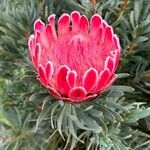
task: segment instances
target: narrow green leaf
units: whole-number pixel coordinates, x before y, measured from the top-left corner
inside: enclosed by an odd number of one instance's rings
[[[113,124],[115,121],[115,117],[110,111],[110,110],[102,105],[99,105],[95,106],[95,107],[100,110],[105,114],[103,115],[106,119],[107,117],[107,120],[111,121]]]
[[[142,43],[148,40],[149,40],[149,38],[144,36],[139,36],[136,40],[135,42],[138,44]]]
[[[90,150],[93,144],[94,144],[95,138],[93,137],[90,138],[90,143],[88,145],[87,150]]]
[[[48,107],[42,111],[38,117],[36,123],[35,132],[36,132],[39,126],[43,120],[47,115],[48,114],[50,113],[51,109],[52,108]]]
[[[109,106],[110,106],[117,109],[121,110],[127,113],[130,113],[130,111],[121,105],[117,103],[110,101],[106,101],[105,103]]]
[[[73,122],[70,118],[68,121],[69,121],[69,130],[70,132],[73,136],[74,137],[79,141],[83,143],[85,143],[80,139],[78,138],[76,133],[78,132],[76,131],[75,130],[75,126],[74,128]]]
[[[0,137],[7,136],[11,135],[11,130],[0,130]]]
[[[50,100],[50,96],[48,96],[43,100],[42,109],[43,110],[45,106]]]
[[[93,105],[91,105],[87,107],[84,111],[88,111],[92,109],[93,107]]]
[[[146,109],[141,111],[140,109],[140,111],[138,110],[134,112],[132,112],[129,116],[129,118],[124,122],[129,123],[134,123],[138,121],[138,120],[146,117],[150,115],[150,108],[148,108]]]
[[[4,27],[0,26],[0,31],[1,31],[6,34],[7,31],[5,27],[4,29]]]
[[[117,76],[118,79],[124,78],[129,76],[129,74],[127,73],[121,73],[117,74]]]
[[[138,28],[139,30],[143,30],[141,29],[145,28],[149,27],[150,23],[150,19],[142,21]]]
[[[124,93],[123,92],[119,90],[120,91],[116,90],[112,90],[109,94],[108,96],[108,100],[110,98],[118,100],[118,99],[124,95]]]
[[[119,91],[119,90],[123,92],[133,92],[134,90],[132,87],[126,86],[114,85],[110,87],[109,90],[114,90],[115,92],[115,90]]]
[[[98,124],[102,127],[103,131],[107,133],[108,131],[107,124],[106,126],[104,119],[103,121],[103,117],[90,116],[95,120],[96,120]],[[92,113],[91,111],[91,115],[94,115]]]
[[[134,1],[134,13],[135,23],[138,24],[139,22],[141,10],[141,7],[142,5],[140,1]]]
[[[75,148],[76,144],[78,141],[75,137],[72,137],[71,143],[70,150],[73,150]]]
[[[51,111],[51,124],[53,130],[54,128],[54,115],[55,111],[59,105],[59,103],[56,103],[53,107]]]
[[[134,11],[131,11],[130,16],[130,25],[131,23],[133,30],[135,28],[134,17]]]
[[[117,112],[110,109],[108,109],[110,113],[111,112],[115,118],[115,120],[120,121],[118,122],[122,122],[124,120],[121,115],[117,113]]]
[[[43,98],[43,97],[47,96],[47,93],[37,93],[39,92],[32,94],[29,99],[29,101],[32,101],[30,102],[35,101],[36,101]]]
[[[64,104],[64,106],[62,106],[62,110],[61,110],[57,119],[57,127],[60,134],[62,137],[64,141],[66,139],[63,137],[62,130],[63,118],[64,118],[66,107],[67,109],[67,104]]]
[[[0,106],[0,121],[7,126],[12,128],[13,130],[14,128],[13,124],[11,124],[11,123],[6,117],[4,113],[5,113],[3,107],[1,103]]]
[[[98,125],[96,121],[91,119],[87,114],[88,113],[83,112],[82,110],[78,108],[76,111],[78,115],[78,117],[79,117],[81,121],[83,121],[84,124],[91,130],[93,130],[93,132],[97,133],[101,132],[102,128]]]
[[[86,130],[94,130],[92,129],[91,129],[87,127],[83,126],[85,125],[83,122],[79,121],[80,120],[76,117],[78,116],[68,115],[69,119],[71,119],[74,123],[75,124],[81,129]]]
[[[20,140],[16,141],[12,150],[19,150],[20,145],[19,147],[20,144],[20,141],[18,141]]]

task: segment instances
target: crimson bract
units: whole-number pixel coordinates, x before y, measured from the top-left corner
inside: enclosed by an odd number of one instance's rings
[[[121,49],[119,41],[117,35],[113,33],[112,26],[108,25],[106,21],[102,19],[100,15],[96,14],[92,16],[89,22],[86,16],[82,15],[81,16],[79,12],[75,11],[69,15],[65,13],[60,17],[56,26],[55,25],[55,15],[50,15],[48,19],[48,24],[45,25],[40,19],[37,19],[34,24],[34,34],[30,36],[28,44],[29,44],[30,53],[33,65],[37,71],[39,80],[44,87],[48,89],[51,94],[58,99],[73,102],[81,102],[90,100],[101,94],[103,92],[115,81],[117,77],[115,73],[119,61]]]

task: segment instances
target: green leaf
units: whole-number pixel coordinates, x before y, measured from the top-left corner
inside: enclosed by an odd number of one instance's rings
[[[127,73],[121,73],[117,74],[117,76],[118,79],[124,78],[129,76],[129,74]]]
[[[102,117],[91,116],[91,118],[92,118],[97,121],[98,124],[102,127],[103,131],[107,133],[108,131],[107,125],[106,124]],[[92,115],[93,115],[92,111],[91,114]]]
[[[96,117],[98,117],[98,118],[103,116],[103,112],[99,110],[93,108],[90,112],[90,114]]]
[[[146,117],[150,115],[150,108],[147,108],[147,109],[139,111],[140,110],[137,110],[133,112],[130,114],[129,115],[128,119],[124,122],[127,123],[134,123],[138,121],[138,120]]]
[[[88,130],[92,130],[90,131],[94,130],[87,127],[83,125],[86,125],[82,122],[84,121],[78,121],[80,120],[76,117],[78,116],[68,115],[70,121],[70,118],[74,123],[75,124],[80,128],[78,129]]]
[[[50,100],[50,96],[48,96],[43,100],[42,109],[43,110],[45,106]]]
[[[53,130],[54,128],[54,115],[55,111],[60,104],[58,103],[56,103],[53,107],[51,111],[51,124]]]
[[[130,16],[130,25],[131,23],[133,30],[135,28],[134,17],[134,11],[131,11]]]
[[[11,130],[3,130],[5,131],[1,130],[0,131],[0,137],[7,136],[11,135]]]
[[[76,145],[76,143],[79,141],[74,137],[72,137],[71,143],[70,150],[73,150]]]
[[[7,126],[12,128],[13,130],[14,128],[14,127],[8,119],[6,118],[4,109],[3,108],[2,104],[0,104],[0,121]]]
[[[6,28],[5,28],[1,26],[0,27],[0,31],[3,31],[1,32],[6,33],[7,32]]]
[[[88,115],[88,114],[83,111],[79,108],[76,109],[76,111],[79,118],[80,116],[80,120],[84,122],[83,123],[87,126],[88,129],[89,127],[89,130],[93,130],[93,132],[97,133],[101,132],[102,129],[101,126],[98,125],[96,121],[91,119]]]
[[[44,118],[45,120],[45,118],[51,111],[51,107],[48,107],[43,110],[42,111],[38,117],[36,122],[35,133],[37,131],[39,126],[43,120]]]
[[[134,11],[135,23],[138,24],[139,22],[140,17],[141,9],[142,4],[141,1],[134,1]]]
[[[108,98],[109,100],[109,97],[113,99],[117,99],[117,100],[125,94],[121,91],[115,90],[113,90],[109,93]]]
[[[148,40],[149,38],[144,36],[140,36],[136,39],[135,43],[136,41],[137,44],[142,43]]]
[[[93,107],[93,105],[91,105],[87,107],[84,111],[90,111]]]
[[[138,30],[143,30],[141,29],[145,28],[149,27],[150,23],[150,19],[146,20],[145,20],[141,22],[138,28]]]
[[[91,136],[90,141],[88,145],[87,150],[90,150],[93,144],[94,144],[95,139],[96,138],[92,137]]]
[[[113,123],[115,122],[115,117],[110,110],[102,105],[98,105],[94,107],[97,109],[98,109],[104,113],[103,115],[105,118]]]
[[[61,110],[57,119],[57,127],[60,134],[64,140],[65,140],[62,133],[63,120],[67,106],[69,104],[64,104],[64,106],[62,106],[62,110]]]
[[[35,101],[36,101],[40,100],[48,95],[46,94],[48,93],[43,93],[45,92],[41,93],[37,92],[37,93],[32,94],[29,99],[29,101],[32,101],[30,102]]]
[[[110,114],[111,112],[115,118],[115,120],[119,121],[117,122],[122,122],[124,120],[121,115],[116,112],[116,111],[110,109],[106,109],[109,110]]]
[[[121,105],[117,103],[110,101],[106,101],[105,104],[107,104],[107,105],[112,107],[123,111],[127,113],[130,113],[130,111]]]
[[[72,120],[71,119],[67,120],[69,121],[69,130],[70,132],[73,136],[75,138],[81,142],[84,143],[83,141],[82,141],[78,138],[76,133],[77,133],[76,129],[75,128]]]
[[[116,91],[114,90],[125,92],[133,92],[134,90],[134,88],[127,86],[114,85],[110,87],[109,90],[113,90]]]

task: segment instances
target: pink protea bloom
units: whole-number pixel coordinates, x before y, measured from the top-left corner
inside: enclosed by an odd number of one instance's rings
[[[121,49],[118,37],[114,34],[111,26],[97,14],[93,15],[89,24],[89,22],[86,16],[82,15],[81,16],[79,12],[75,11],[69,15],[65,13],[59,18],[58,23],[56,28],[55,23],[55,14],[49,16],[48,21],[49,23],[45,25],[40,19],[37,19],[34,24],[34,35],[31,35],[28,42],[31,56],[32,62],[38,74],[38,78],[41,83],[52,95],[58,99],[73,102],[81,102],[90,100],[94,98],[99,95],[107,89],[117,78],[114,72],[115,72],[119,61]]]

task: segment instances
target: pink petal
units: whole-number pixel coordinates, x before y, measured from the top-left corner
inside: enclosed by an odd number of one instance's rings
[[[88,31],[88,26],[89,28],[88,21],[87,17],[83,15],[82,17],[81,15],[80,24],[80,31],[83,33],[87,33]]]
[[[70,23],[70,16],[69,15],[65,13],[66,14],[64,14],[59,18],[58,25],[58,35],[61,36],[66,35],[67,32],[68,34]]]
[[[51,26],[52,24],[52,27],[55,23],[55,14],[53,14],[49,16],[48,19],[48,20]]]
[[[116,57],[116,52],[117,50],[113,51],[110,52],[110,53],[112,57]]]
[[[48,80],[49,82],[52,76],[54,71],[53,64],[51,61],[48,61],[46,65],[46,70],[45,68],[46,72],[46,76]]]
[[[28,42],[29,49],[33,49],[34,47],[33,40],[34,42],[34,35],[30,35]]]
[[[45,28],[45,24],[39,19],[37,19],[34,24],[34,31],[38,30],[41,31]]]
[[[45,28],[46,29],[40,32],[41,31],[37,30],[35,32],[35,41],[36,43],[40,43],[42,48],[44,47],[44,48],[48,49],[50,45],[50,44],[48,40],[50,40],[48,36],[47,38],[47,32],[46,34],[47,29]]]
[[[98,77],[98,73],[96,69],[92,68],[91,68],[85,72],[82,80],[83,84],[83,87],[87,90],[85,91],[89,92],[94,88],[96,81]]]
[[[115,62],[115,71],[117,68],[119,63],[120,57],[120,51],[118,50],[116,51]]]
[[[103,48],[107,51],[111,49],[113,45],[112,38],[113,33],[112,26],[111,28],[110,26],[106,28],[105,33],[104,46]]]
[[[108,68],[110,72],[110,74],[113,73],[114,69],[115,61],[114,60],[116,59],[114,59],[109,56],[108,56],[105,61],[105,68]]]
[[[52,27],[49,25],[47,25],[46,28],[45,32],[46,36],[47,42],[49,45],[51,44],[53,39],[54,39],[54,36],[52,31]]]
[[[55,28],[55,14],[53,14],[49,16],[48,19],[49,22],[51,27],[51,31],[54,38],[55,39],[57,39],[57,36]]]
[[[59,89],[61,93],[65,95],[68,95],[69,88],[70,89],[66,78],[67,74],[67,73],[70,69],[65,65],[62,66],[61,65],[59,69],[58,70],[57,79],[57,83],[58,91]]]
[[[68,83],[69,87],[71,87],[71,88],[75,86],[76,83],[77,75],[76,71],[68,71],[67,76],[66,78]]]
[[[94,91],[98,92],[103,89],[104,89],[108,81],[110,76],[110,72],[109,69],[105,68],[100,74],[98,78],[96,90]]]
[[[41,54],[41,47],[39,43],[36,45],[35,51],[34,62],[34,63],[36,67],[37,69],[38,67]]]
[[[108,25],[106,21],[104,19],[102,22],[102,27],[104,28],[108,27]]]
[[[34,59],[35,51],[34,39],[34,35],[31,35],[29,38],[28,43],[30,54],[32,62],[35,68],[36,68],[35,63],[35,57]]]
[[[117,79],[117,75],[115,73],[113,76],[107,84],[105,88],[106,89],[110,87],[116,80]]]
[[[61,94],[57,92],[54,88],[50,87],[48,87],[49,92],[55,97],[57,98],[61,98]]]
[[[72,88],[69,92],[69,98],[70,98],[72,102],[76,102],[81,100],[84,99],[87,93],[85,89],[82,87],[76,87]]]
[[[48,82],[47,79],[44,67],[40,64],[39,67],[38,71],[40,79],[40,81],[41,81],[43,85],[47,85]]]
[[[82,102],[93,100],[97,95],[98,94],[94,94],[87,96],[83,99],[82,98]]]
[[[78,32],[79,30],[80,19],[81,17],[80,13],[76,11],[73,11],[71,14],[72,28],[73,33],[74,32]]]
[[[29,37],[28,44],[30,52],[30,54],[33,58],[34,54],[34,49],[35,51],[34,42],[34,35],[32,35]]]
[[[90,33],[92,36],[93,37],[97,36],[97,33],[100,28],[102,20],[102,19],[98,14],[94,14],[96,15],[93,15],[90,21]]]
[[[102,25],[102,30],[101,39],[102,43],[104,43],[105,37],[106,28],[108,25],[106,21],[104,20],[102,20],[102,24],[101,27]]]
[[[100,27],[101,25],[102,19],[100,15],[96,14],[94,14],[91,19],[90,22],[90,28],[91,30],[95,30],[95,29]]]
[[[113,57],[114,63],[114,72],[117,68],[119,63],[120,55],[120,54],[119,50],[114,50],[116,51],[112,51],[110,52],[112,57]]]
[[[35,33],[35,41],[36,43],[40,43],[41,41],[41,36],[39,30],[36,30]]]
[[[115,33],[115,35],[113,35],[113,42],[115,46],[114,48],[119,50],[120,51],[121,51],[120,42],[118,37]]]

